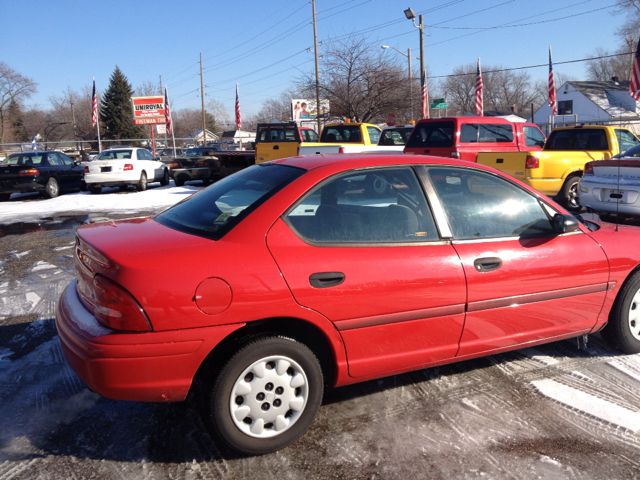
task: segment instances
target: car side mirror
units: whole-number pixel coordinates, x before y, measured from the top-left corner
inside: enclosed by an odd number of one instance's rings
[[[160,156],[156,156],[154,159],[157,161],[161,161],[161,160]]]
[[[578,229],[579,225],[579,221],[571,215],[556,213],[552,220],[554,231],[558,234],[570,233]]]

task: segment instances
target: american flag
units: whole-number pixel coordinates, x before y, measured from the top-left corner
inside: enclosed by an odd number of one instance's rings
[[[166,129],[166,133],[171,135],[172,131],[172,125],[170,109],[168,95],[168,89],[166,85],[165,87],[165,113]]]
[[[92,126],[96,126],[97,120],[97,100],[96,91],[95,78],[93,78],[93,85],[92,106]]]
[[[423,119],[429,118],[428,93],[427,88],[427,83],[426,72],[422,72],[422,115]]]
[[[483,116],[483,83],[482,78],[480,58],[478,58],[477,69],[477,74],[475,88],[475,94],[476,102],[475,104],[476,108],[476,112],[478,116]]]
[[[552,115],[557,115],[557,100],[556,93],[555,82],[552,65],[552,60],[551,47],[549,47],[549,81],[548,79],[549,99],[548,104],[552,109]]]
[[[241,118],[240,104],[239,99],[238,84],[236,84],[236,95],[235,112],[235,116],[236,126],[237,130],[241,130],[242,123]]]
[[[638,45],[636,52],[634,60],[632,73],[630,81],[629,93],[636,101],[640,99],[640,39]]]

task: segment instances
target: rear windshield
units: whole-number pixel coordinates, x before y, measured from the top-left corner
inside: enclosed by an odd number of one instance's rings
[[[96,157],[95,160],[102,160],[123,159],[132,159],[132,150],[105,150]]]
[[[13,154],[8,157],[4,158],[0,163],[4,164],[13,165],[39,165],[43,163],[44,156],[42,154],[30,153],[22,153],[18,154]]]
[[[557,130],[552,132],[549,137],[545,146],[545,150],[582,151],[588,151],[609,150],[609,147],[606,134],[604,129],[573,129],[569,130]]]
[[[460,141],[462,143],[502,143],[513,142],[513,130],[512,125],[508,124],[461,124]]]
[[[215,240],[220,239],[255,209],[280,190],[306,172],[306,170],[289,166],[266,163],[250,167],[223,179],[156,216],[155,220],[170,228],[187,233]]]
[[[414,127],[401,127],[399,128],[391,129],[387,129],[383,130],[378,144],[386,146],[395,145],[405,145]]]
[[[338,126],[328,126],[323,129],[321,135],[320,142],[333,143],[358,143],[362,142],[362,139],[360,131],[360,126],[356,125],[351,126],[349,125],[342,125]]]
[[[277,126],[259,126],[256,141],[258,142],[299,142],[298,127],[293,125],[279,125]]]
[[[442,148],[453,147],[454,125],[452,121],[443,121],[439,122],[432,122],[418,123],[415,127],[406,145],[407,148]]]

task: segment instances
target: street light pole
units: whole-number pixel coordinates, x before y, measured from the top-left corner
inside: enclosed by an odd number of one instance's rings
[[[407,54],[391,46],[383,45],[381,48],[386,49],[390,48],[407,57],[408,59],[408,78],[410,93],[410,120],[413,120],[413,108],[412,77],[412,73],[411,52],[411,48],[408,48]]]
[[[426,74],[424,58],[425,58],[424,51],[424,30],[423,15],[419,15],[419,25],[415,25],[415,19],[416,15],[410,7],[404,11],[405,16],[413,22],[414,27],[419,28],[420,32],[420,69],[421,89],[426,89]],[[427,92],[425,100],[426,105],[423,105],[424,118],[429,118],[429,109],[428,94]]]

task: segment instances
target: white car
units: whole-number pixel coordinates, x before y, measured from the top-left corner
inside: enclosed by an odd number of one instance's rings
[[[640,144],[610,159],[588,162],[585,166],[584,174],[579,183],[578,193],[580,205],[584,207],[600,213],[617,213],[640,216]]]
[[[145,191],[148,183],[157,182],[164,186],[168,184],[170,179],[168,166],[154,157],[148,150],[141,148],[123,148],[119,149],[109,149],[102,152],[92,161],[85,165],[84,179],[91,193],[96,194],[101,192],[102,187],[113,187],[117,186],[124,190],[131,185],[135,185],[138,191]]]

